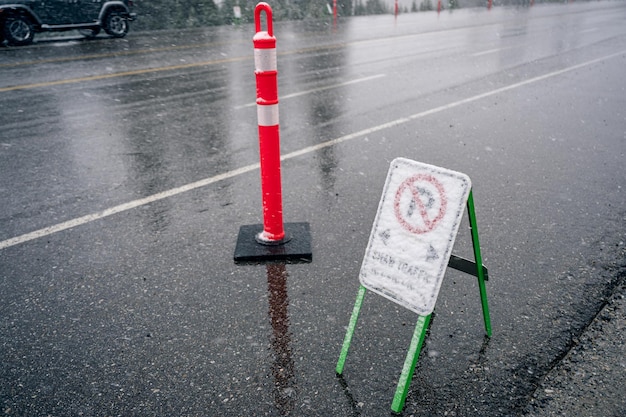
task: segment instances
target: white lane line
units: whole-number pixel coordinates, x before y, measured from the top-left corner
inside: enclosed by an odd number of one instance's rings
[[[82,225],[111,216],[118,213],[149,204],[153,202],[167,198],[230,178],[252,171],[259,168],[260,164],[257,163],[246,166],[221,174],[168,190],[140,199],[109,208],[99,212],[90,214],[38,230],[0,242],[0,250],[62,231]]]
[[[477,57],[490,54],[496,53],[505,50],[513,48],[511,47],[504,47],[502,48],[497,48],[475,53],[470,56],[475,57]]]
[[[308,94],[322,91],[345,86],[375,79],[380,78],[385,76],[385,74],[379,74],[375,75],[352,80],[345,82],[331,85],[314,89],[307,90],[299,92],[286,95],[282,95],[279,97],[279,101],[305,95]],[[255,106],[257,102],[252,102],[246,104],[234,107],[235,110],[239,110],[245,108]]]
[[[211,177],[120,205],[95,213],[74,219],[6,240],[0,242],[0,250],[85,224],[111,216],[115,214],[135,208],[224,180],[244,174],[259,168],[259,162]],[[451,103],[359,131],[316,145],[311,146],[283,155],[280,160],[286,160],[294,158],[331,146],[367,135],[466,104],[554,77],[607,60],[626,54],[626,50],[585,62],[516,83]]]
[[[464,99],[444,105],[376,126],[356,132],[325,142],[283,155],[280,160],[289,159],[319,150],[323,148],[327,147],[386,129],[393,127],[437,113],[479,100],[511,90],[554,77],[622,55],[626,54],[626,50],[612,54],[559,70],[535,77]]]

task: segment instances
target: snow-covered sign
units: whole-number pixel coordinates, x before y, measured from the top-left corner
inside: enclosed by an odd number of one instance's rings
[[[427,315],[433,311],[471,188],[470,178],[465,174],[403,158],[396,158],[391,164],[360,272],[360,281],[363,286],[421,315]]]

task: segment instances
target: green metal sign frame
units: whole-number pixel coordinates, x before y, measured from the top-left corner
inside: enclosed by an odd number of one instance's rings
[[[452,255],[447,267],[449,267],[468,273],[477,277],[479,286],[485,330],[487,337],[491,338],[492,332],[485,283],[489,274],[482,262],[473,198],[473,193],[471,189],[467,202],[467,208],[471,232],[475,263]],[[410,385],[430,322],[432,313],[425,316],[418,316],[417,322],[397,386],[391,407],[393,412],[400,413],[404,406]],[[363,301],[367,289],[361,284],[357,296],[336,368],[337,376],[342,376],[346,359]]]

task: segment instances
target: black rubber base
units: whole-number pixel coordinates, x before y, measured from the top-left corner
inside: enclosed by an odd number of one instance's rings
[[[285,235],[289,240],[282,244],[276,245],[268,245],[257,242],[256,236],[263,231],[263,224],[245,225],[240,227],[239,233],[235,250],[234,257],[235,263],[261,263],[279,261],[284,261],[288,263],[308,263],[312,261],[312,257],[310,227],[308,223],[284,223]]]

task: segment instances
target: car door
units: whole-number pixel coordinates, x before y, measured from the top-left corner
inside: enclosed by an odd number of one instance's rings
[[[43,24],[56,25],[62,25],[71,23],[71,14],[70,10],[71,2],[76,0],[45,0],[41,2],[39,14]]]
[[[97,21],[102,4],[102,0],[69,0],[73,3],[70,3],[70,9],[72,16],[73,23],[89,23]]]
[[[97,20],[100,8],[102,4],[102,0],[43,0],[39,9],[43,11],[40,13],[43,23],[53,25],[62,25],[79,24],[93,22]]]

